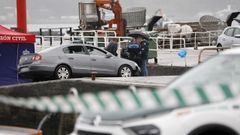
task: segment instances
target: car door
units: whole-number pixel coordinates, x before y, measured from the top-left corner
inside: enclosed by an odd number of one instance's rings
[[[220,41],[223,47],[230,47],[233,43],[234,37],[233,36],[234,28],[230,27],[231,28],[226,29],[222,35],[221,40],[222,41]]]
[[[72,69],[73,74],[90,74],[91,72],[91,64],[90,57],[86,50],[83,46],[75,45],[74,46],[70,46],[63,49],[63,50],[66,55],[68,62]]]
[[[239,45],[240,47],[240,38],[235,37],[236,35],[240,35],[240,28],[235,28],[234,33],[234,37],[233,44],[235,45]]]
[[[97,74],[109,75],[113,75],[117,74],[116,68],[116,64],[114,63],[118,61],[114,61],[114,56],[109,57],[107,56],[107,52],[104,51],[98,48],[91,46],[87,46],[87,49],[91,58],[91,62],[92,70],[93,72],[97,72]]]

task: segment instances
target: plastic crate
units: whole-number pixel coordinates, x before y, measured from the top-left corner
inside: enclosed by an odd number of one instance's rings
[[[124,11],[122,14],[124,19],[127,21],[127,27],[136,27],[143,26],[146,21],[146,8],[142,7],[135,7],[133,8],[129,8],[125,10]]]

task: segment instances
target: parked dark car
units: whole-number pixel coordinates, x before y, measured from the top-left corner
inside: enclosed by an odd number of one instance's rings
[[[112,76],[129,77],[138,74],[140,69],[136,63],[132,61],[114,56],[108,52],[104,50],[94,46],[90,45],[79,45],[73,44],[75,45],[61,45],[49,48],[38,53],[30,54],[25,55],[21,56],[18,67],[18,72],[20,77],[27,78],[35,80],[39,80],[51,78],[58,79],[66,79],[74,77],[91,76],[92,72],[96,72],[97,76]]]

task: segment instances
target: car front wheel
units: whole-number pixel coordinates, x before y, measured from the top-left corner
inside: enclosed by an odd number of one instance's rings
[[[119,69],[118,76],[123,77],[131,77],[132,75],[132,70],[130,66],[126,65],[122,65]]]
[[[60,65],[56,68],[55,73],[55,78],[58,79],[67,79],[71,78],[71,71],[69,67],[65,65]]]

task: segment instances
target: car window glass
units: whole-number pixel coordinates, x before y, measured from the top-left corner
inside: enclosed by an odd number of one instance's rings
[[[72,54],[85,54],[84,47],[82,46],[69,46],[71,47],[67,47],[63,49],[64,54],[65,53]]]
[[[239,28],[235,28],[234,35],[235,36],[236,35],[240,35],[240,29]]]
[[[232,28],[227,29],[224,33],[224,34],[228,36],[233,36],[233,33],[234,29]]]
[[[87,49],[90,55],[97,55],[102,56],[106,56],[106,52],[103,51],[97,48],[92,47],[88,46]]]
[[[234,19],[236,19],[240,20],[240,14]]]

